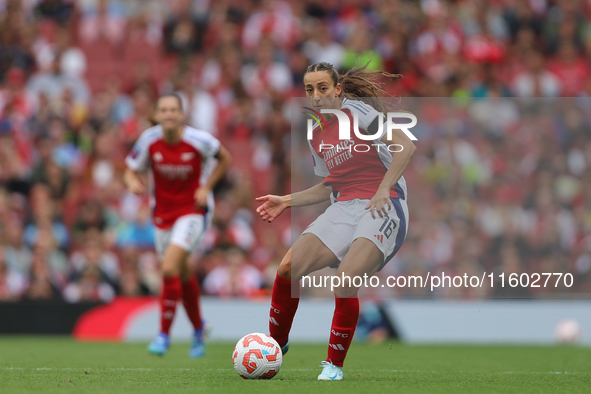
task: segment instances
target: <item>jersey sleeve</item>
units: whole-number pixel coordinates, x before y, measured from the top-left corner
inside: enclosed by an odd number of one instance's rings
[[[358,126],[360,130],[362,129],[366,131],[366,133],[372,135],[376,133],[378,129],[380,120],[384,123],[382,126],[382,133],[375,139],[381,139],[386,134],[387,130],[385,126],[386,121],[386,117],[371,106],[361,101],[347,99],[342,108],[350,110],[352,114],[357,113],[358,119]]]
[[[188,137],[193,146],[200,152],[205,159],[210,158],[216,156],[219,151],[221,145],[219,140],[209,133],[204,131],[199,132],[194,132]]]
[[[314,164],[314,171],[317,176],[326,177],[330,175],[330,173],[327,167],[326,163],[314,150],[309,140],[309,144]]]
[[[127,156],[125,160],[125,164],[133,171],[138,172],[144,171],[148,169],[150,163],[150,159],[149,150],[150,143],[145,139],[140,138],[135,144],[130,152]]]

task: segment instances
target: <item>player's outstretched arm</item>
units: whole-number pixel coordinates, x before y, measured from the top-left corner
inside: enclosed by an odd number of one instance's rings
[[[139,195],[145,193],[147,189],[145,184],[141,176],[137,173],[129,168],[126,168],[124,175],[124,181],[129,191],[135,194]]]
[[[198,207],[203,207],[207,206],[207,202],[208,194],[223,177],[229,168],[232,160],[229,151],[220,145],[217,155],[215,157],[218,161],[217,165],[205,184],[198,188],[195,193],[195,201]]]
[[[288,208],[294,206],[302,206],[313,205],[330,199],[331,190],[329,189],[321,183],[303,191],[284,196],[268,195],[256,198],[255,200],[263,203],[255,210],[261,217],[261,219],[270,223],[284,212]]]

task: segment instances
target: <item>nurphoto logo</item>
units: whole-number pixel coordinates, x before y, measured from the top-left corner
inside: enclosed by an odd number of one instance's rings
[[[339,127],[339,140],[351,142],[344,145],[342,143],[337,146],[337,151],[342,150],[353,150],[357,152],[367,152],[371,149],[370,146],[374,146],[379,150],[384,144],[356,144],[351,138],[351,126],[349,116],[344,112],[340,110],[322,108],[319,112],[307,107],[303,107],[313,113],[304,112],[312,118],[307,120],[307,139],[312,141],[313,137],[314,122],[316,122],[321,130],[328,127],[327,123],[322,114],[332,114],[336,116]],[[417,119],[414,114],[407,112],[388,112],[386,116],[386,121],[384,122],[384,113],[379,113],[378,130],[373,134],[365,134],[360,132],[358,124],[358,113],[353,110],[353,132],[360,140],[369,141],[378,141],[383,134],[384,123],[388,140],[392,140],[392,130],[398,129],[405,133],[411,140],[416,141],[417,139],[409,129],[417,125]],[[393,153],[403,151],[402,145],[396,144],[387,145],[387,150]],[[335,149],[335,145],[322,143],[319,146],[319,152]],[[409,119],[410,123],[397,123],[393,120],[402,118]]]

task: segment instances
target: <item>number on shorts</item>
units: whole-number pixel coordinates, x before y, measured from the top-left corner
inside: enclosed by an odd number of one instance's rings
[[[388,240],[390,236],[396,228],[396,222],[388,217],[386,217],[383,224],[382,225],[379,230],[379,231],[384,233],[384,234]]]

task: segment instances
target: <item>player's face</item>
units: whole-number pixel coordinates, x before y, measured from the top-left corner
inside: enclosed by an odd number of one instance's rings
[[[341,93],[341,85],[339,84],[335,85],[328,71],[316,71],[305,74],[304,80],[306,95],[314,109],[318,111],[322,109],[340,109],[340,99],[338,98]]]
[[[178,101],[175,97],[162,97],[158,102],[155,113],[155,117],[157,122],[162,125],[163,129],[168,130],[178,129],[182,124],[184,120],[184,115],[181,109],[180,105]]]

